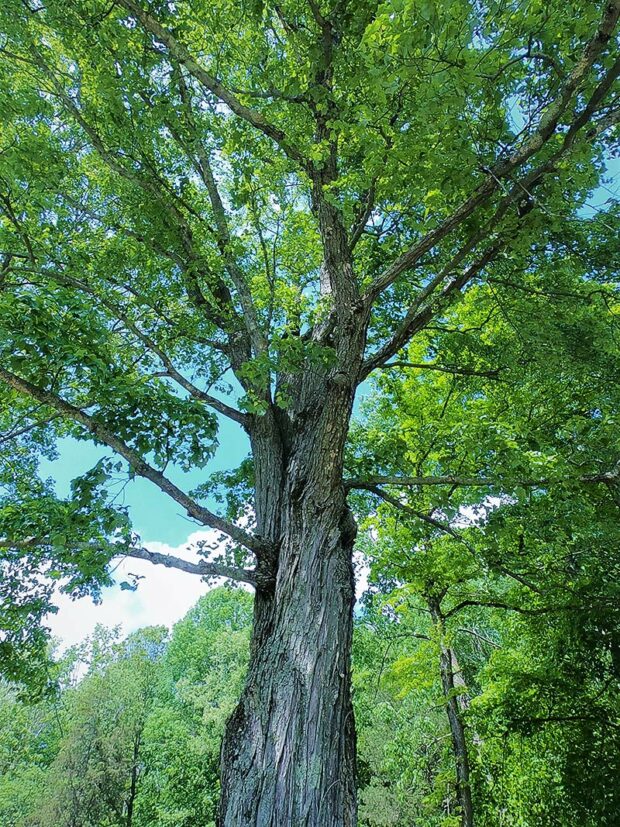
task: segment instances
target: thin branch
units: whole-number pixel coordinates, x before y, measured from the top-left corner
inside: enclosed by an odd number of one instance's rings
[[[228,106],[233,113],[270,138],[279,146],[288,157],[296,162],[306,171],[310,172],[310,163],[298,148],[290,142],[283,131],[267,121],[261,113],[244,105],[234,94],[192,57],[186,46],[182,43],[150,13],[144,9],[134,0],[118,0],[119,4],[125,8],[156,40],[165,45],[170,55],[187,69],[199,82],[205,88]]]
[[[378,176],[375,176],[368,190],[365,194],[360,212],[351,230],[349,245],[350,250],[352,253],[363,233],[367,223],[372,213],[374,207],[376,194],[376,188]]]
[[[569,482],[576,482],[590,484],[617,484],[620,480],[620,462],[612,471],[573,477],[528,479],[512,480],[507,487],[507,481],[499,478],[468,477],[455,475],[423,476],[377,475],[364,478],[353,478],[344,480],[345,489],[374,490],[376,486],[387,485],[400,487],[423,486],[480,487],[500,489],[523,487],[539,488]]]
[[[457,629],[457,632],[466,633],[497,649],[502,649],[501,645],[484,635],[474,630],[462,627]]]
[[[129,549],[123,549],[122,556],[145,560],[153,564],[162,565],[169,568],[174,568],[185,572],[202,576],[219,576],[255,585],[256,581],[252,571],[210,561],[190,562],[176,556],[150,551],[143,547],[133,547]]]
[[[212,561],[191,562],[177,556],[150,551],[144,547],[125,547],[112,557],[128,557],[147,561],[153,564],[161,565],[204,577],[222,577],[255,585],[256,581],[253,572],[247,569],[229,566]],[[46,537],[31,537],[24,540],[17,540],[9,538],[0,538],[0,549],[13,549],[26,551],[31,548],[45,545],[50,540]],[[81,543],[75,546],[70,544],[69,548],[81,551],[91,551],[97,547],[92,543]]]
[[[444,619],[447,619],[467,607],[497,608],[527,615],[538,615],[569,610],[578,607],[570,605],[566,605],[561,607],[552,607],[526,608],[506,603],[502,601],[488,600],[467,599],[460,602],[451,609],[444,613]]]
[[[414,517],[451,536],[463,544],[473,553],[473,550],[467,541],[455,530],[449,525],[440,521],[428,514],[420,512],[391,495],[376,486],[365,486],[367,490],[374,494],[381,499],[395,507],[401,511]]]
[[[56,273],[51,277],[59,283],[74,287],[85,292],[93,297],[104,306],[155,355],[159,358],[166,370],[158,376],[166,376],[172,379],[189,393],[191,397],[206,404],[218,412],[245,427],[249,424],[250,416],[212,396],[199,388],[179,372],[168,355],[157,344],[150,336],[143,331],[121,310],[106,298],[96,293],[88,284],[63,274]]]
[[[484,378],[497,379],[501,369],[479,370],[463,366],[449,365],[443,365],[435,362],[427,363],[418,363],[402,360],[394,361],[378,366],[381,369],[401,368],[406,369],[415,369],[437,371],[452,374],[483,377]]]
[[[26,426],[3,433],[0,433],[0,445],[24,435],[38,428],[42,427],[59,418],[59,415],[55,414],[42,420],[36,421]]]

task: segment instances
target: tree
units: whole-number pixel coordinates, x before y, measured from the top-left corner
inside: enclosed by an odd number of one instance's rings
[[[614,820],[617,809],[610,773],[617,731],[612,710],[620,686],[617,659],[618,486],[613,473],[604,485],[591,484],[602,468],[612,467],[619,450],[614,416],[619,406],[617,321],[598,307],[598,301],[615,308],[617,289],[608,274],[617,272],[615,248],[606,248],[607,227],[601,217],[561,230],[561,255],[538,259],[520,289],[533,297],[524,302],[501,275],[475,287],[432,328],[411,344],[407,357],[381,380],[378,393],[366,402],[362,420],[353,431],[347,464],[351,471],[378,466],[382,471],[353,504],[369,530],[361,546],[370,564],[373,586],[397,602],[399,636],[406,636],[413,614],[415,632],[433,644],[440,669],[453,743],[463,824],[497,823],[498,812],[506,823],[548,821],[598,823]],[[596,259],[588,263],[588,277],[570,250],[583,249],[580,236],[585,229],[598,235],[607,260],[605,272],[598,271]],[[416,367],[421,352],[445,353],[446,369],[424,373]],[[460,656],[469,637],[487,648],[482,664]],[[458,352],[470,369],[456,372],[452,360]],[[464,704],[463,673],[472,704]],[[483,325],[485,338],[471,335]]]
[[[35,629],[49,603],[50,581],[76,594],[97,593],[115,556],[123,554],[205,575],[221,575],[253,584],[256,592],[249,672],[239,704],[228,722],[222,754],[220,824],[349,825],[355,824],[355,736],[350,691],[354,523],[346,491],[376,484],[377,467],[345,481],[343,458],[356,390],[370,375],[397,361],[409,341],[433,325],[471,288],[503,272],[519,292],[534,251],[540,261],[558,250],[553,231],[572,220],[601,175],[603,152],[613,140],[620,111],[616,95],[618,0],[601,3],[405,2],[252,4],[76,0],[10,0],[3,5],[1,66],[3,133],[0,158],[2,382],[7,441],[20,445],[17,467],[12,466],[0,514],[4,575],[18,602],[3,643],[7,665],[19,673],[16,643],[25,638],[40,649]],[[147,552],[132,531],[128,516],[106,497],[105,482],[125,471],[147,479],[200,523],[221,532],[230,544],[224,558],[191,563]],[[74,484],[73,497],[60,501],[46,482],[33,483],[26,469],[41,444],[65,434],[106,446],[115,454]],[[206,464],[216,444],[217,415],[236,422],[248,434],[252,457],[237,472],[187,493],[174,472]],[[227,515],[215,514],[206,501],[218,482],[229,488]],[[611,466],[591,474],[591,485],[610,485],[617,472]],[[454,369],[438,354],[424,353],[426,369]]]
[[[99,628],[83,648],[88,650],[88,672],[75,688],[66,688],[62,696],[62,733],[56,754],[48,769],[44,787],[34,798],[38,803],[22,823],[36,827],[59,825],[70,827],[105,824],[114,827],[131,827],[135,824],[134,813],[143,766],[142,751],[145,723],[154,702],[158,664],[164,644],[165,630],[160,628],[145,629],[129,637],[120,645],[104,630]]]
[[[204,827],[215,823],[219,790],[219,751],[225,724],[235,706],[243,684],[247,663],[252,612],[252,598],[246,591],[221,587],[209,591],[174,628],[165,654],[161,660],[157,703],[146,720],[142,753],[145,771],[136,805],[136,827],[147,827],[154,824],[173,827]]]

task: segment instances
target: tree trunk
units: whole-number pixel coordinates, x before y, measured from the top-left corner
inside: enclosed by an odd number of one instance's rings
[[[446,704],[446,710],[450,728],[453,752],[455,763],[457,796],[461,812],[462,827],[474,827],[474,819],[470,780],[469,754],[462,714],[466,707],[466,699],[463,694],[465,685],[458,669],[458,662],[454,651],[444,643],[444,620],[438,601],[429,598],[429,606],[432,618],[440,636],[440,671],[443,693]]]
[[[352,556],[356,525],[347,507],[342,481],[342,455],[353,397],[353,386],[337,382],[298,392],[305,404],[302,412],[266,416],[252,436],[255,461],[257,522],[262,534],[278,536],[274,585],[257,589],[248,679],[239,704],[227,725],[222,751],[220,827],[354,827],[356,820],[355,773],[355,731],[350,689],[350,667],[354,596]]]
[[[141,733],[136,733],[134,740],[132,761],[131,774],[131,778],[129,794],[126,803],[126,827],[132,827],[134,807],[137,792],[137,788],[139,769],[139,758],[141,739]]]

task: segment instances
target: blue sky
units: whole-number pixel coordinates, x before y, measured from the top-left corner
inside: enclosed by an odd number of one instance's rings
[[[156,541],[177,545],[184,541],[198,526],[184,513],[181,508],[149,481],[137,478],[127,484],[122,491],[120,502],[129,507],[134,527],[144,542]],[[247,437],[239,425],[220,416],[219,447],[214,457],[205,468],[186,473],[171,467],[165,473],[184,490],[188,491],[205,481],[212,472],[235,468],[248,453],[249,447]],[[64,496],[68,494],[70,481],[93,467],[100,458],[113,455],[110,450],[89,443],[67,438],[58,442],[59,458],[54,461],[43,460],[40,465],[41,476],[54,478],[58,495]]]

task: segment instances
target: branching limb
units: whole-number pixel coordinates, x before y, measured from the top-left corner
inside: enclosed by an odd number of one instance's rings
[[[400,349],[406,345],[415,332],[425,327],[453,294],[458,292],[481,272],[491,262],[496,258],[503,246],[504,241],[498,240],[492,245],[473,263],[446,285],[437,298],[425,307],[419,310],[419,302],[414,303],[408,311],[399,327],[391,339],[387,342],[374,354],[365,360],[360,371],[359,381],[363,381],[373,370],[387,363]],[[441,275],[441,280],[445,279],[446,270]]]
[[[63,274],[54,274],[54,281],[74,287],[90,295],[103,305],[108,308],[115,318],[122,322],[126,329],[142,342],[150,352],[158,357],[165,369],[165,375],[172,379],[193,398],[204,403],[223,415],[240,424],[244,427],[248,426],[250,417],[246,414],[227,404],[200,389],[178,371],[170,358],[161,347],[117,306],[107,298],[96,293],[88,284]]]
[[[415,266],[419,259],[458,227],[496,192],[504,179],[522,166],[547,143],[556,130],[582,82],[610,39],[620,16],[620,0],[612,0],[605,3],[602,17],[596,32],[573,69],[561,86],[556,98],[543,112],[537,128],[523,145],[504,160],[499,161],[487,171],[487,176],[474,193],[448,218],[395,260],[373,283],[367,292],[366,300],[372,303],[380,293],[395,281],[399,275]],[[591,116],[594,109],[578,116],[569,129],[580,130]],[[613,68],[607,77],[617,76]]]
[[[310,164],[298,147],[291,143],[283,131],[267,121],[261,113],[246,106],[227,88],[194,59],[186,47],[150,13],[144,9],[134,0],[118,0],[119,4],[138,20],[144,29],[167,48],[169,54],[174,60],[183,65],[198,82],[221,101],[226,104],[233,113],[273,140],[291,160],[293,160],[306,172],[310,172]]]
[[[80,424],[98,441],[107,445],[126,460],[136,474],[149,480],[186,510],[188,515],[203,524],[216,529],[227,535],[236,542],[254,552],[257,556],[270,551],[269,547],[259,538],[248,533],[239,527],[220,517],[196,502],[159,471],[148,463],[135,451],[92,416],[53,393],[35,385],[0,366],[0,379],[17,391],[40,402],[56,411],[63,416]]]
[[[212,300],[206,297],[199,282],[198,273],[205,265],[199,260],[195,250],[192,230],[185,215],[177,203],[178,197],[166,181],[155,170],[146,175],[142,164],[138,171],[122,163],[116,153],[107,146],[93,123],[89,121],[82,110],[66,91],[52,70],[33,45],[31,49],[32,61],[46,77],[52,91],[90,140],[94,149],[112,171],[142,189],[148,197],[155,198],[167,216],[167,223],[177,232],[186,260],[173,258],[180,265],[185,282],[187,294],[195,307],[203,312],[221,329],[227,332],[239,321],[228,289],[220,277],[210,271],[215,287],[211,290]],[[192,208],[182,201],[182,206],[191,212]]]
[[[445,533],[467,546],[470,551],[473,551],[465,539],[455,530],[450,525],[438,520],[431,515],[418,511],[377,486],[368,485],[364,488],[379,497],[379,498],[405,513],[432,526]]]

